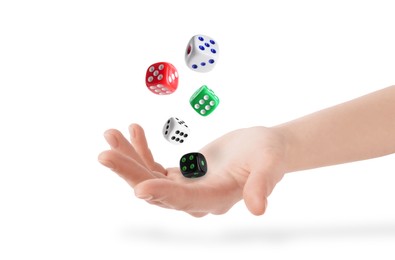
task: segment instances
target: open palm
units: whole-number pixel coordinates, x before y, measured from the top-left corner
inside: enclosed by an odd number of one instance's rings
[[[257,215],[263,214],[266,208],[268,197],[276,184],[284,176],[284,156],[285,146],[280,135],[270,128],[260,127],[254,127],[236,130],[228,133],[208,144],[199,151],[205,156],[208,164],[208,171],[204,177],[193,179],[185,178],[177,167],[166,168],[155,161],[147,143],[143,128],[136,123],[129,126],[130,141],[122,135],[120,131],[113,129],[107,130],[104,135],[112,150],[102,152],[99,156],[99,161],[104,165],[110,168],[128,182],[135,192],[136,196],[152,204],[166,208],[184,211],[196,217],[200,217],[209,213],[216,214],[224,214],[236,203],[243,198],[250,212]]]

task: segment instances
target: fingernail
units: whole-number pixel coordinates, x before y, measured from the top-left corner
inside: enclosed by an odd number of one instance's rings
[[[115,167],[115,166],[111,161],[107,160],[99,159],[99,162],[105,166],[111,169],[114,169]]]
[[[153,198],[153,196],[149,194],[136,194],[137,199],[138,198],[143,199],[147,201],[152,200]]]
[[[109,144],[110,146],[114,148],[118,147],[118,142],[114,135],[106,132],[104,135],[104,136],[106,140]]]

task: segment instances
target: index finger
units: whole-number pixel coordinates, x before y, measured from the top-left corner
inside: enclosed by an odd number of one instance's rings
[[[147,140],[145,134],[144,130],[140,125],[136,124],[131,124],[129,127],[130,136],[131,138],[131,142],[135,150],[145,164],[150,169],[154,171],[162,172],[162,173],[166,174],[166,171],[163,166],[158,163],[155,162],[154,158],[150,149],[149,149]]]

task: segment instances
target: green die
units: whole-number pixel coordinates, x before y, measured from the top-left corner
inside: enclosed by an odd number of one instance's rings
[[[199,114],[203,116],[207,116],[213,112],[215,110],[219,103],[219,99],[211,89],[210,89],[205,85],[204,85],[197,90],[195,92],[191,97],[189,101],[193,109]]]
[[[203,176],[207,173],[208,168],[207,167],[207,162],[203,154],[196,152],[192,153],[189,153],[182,156],[180,160],[180,170],[184,177],[189,178],[195,178]]]

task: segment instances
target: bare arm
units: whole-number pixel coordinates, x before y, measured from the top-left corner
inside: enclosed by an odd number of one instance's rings
[[[206,158],[209,163],[209,170],[205,176],[197,180],[191,180],[183,177],[178,167],[165,168],[155,161],[148,146],[143,128],[136,124],[129,126],[130,142],[117,130],[113,129],[106,131],[105,136],[111,148],[99,154],[99,162],[116,172],[134,188],[136,196],[158,206],[185,211],[193,216],[199,217],[209,214],[223,214],[242,198],[253,215],[260,215],[265,212],[269,196],[277,183],[282,179],[285,173],[367,159],[383,156],[395,152],[395,85],[344,103],[311,114],[277,126],[268,128],[261,126],[237,129],[223,135],[204,146],[200,151]]]
[[[289,172],[332,165],[373,158],[390,154],[395,152],[395,86],[391,86],[350,101],[325,109],[275,127],[273,127],[283,134],[288,143],[287,150],[287,164],[286,172]]]

